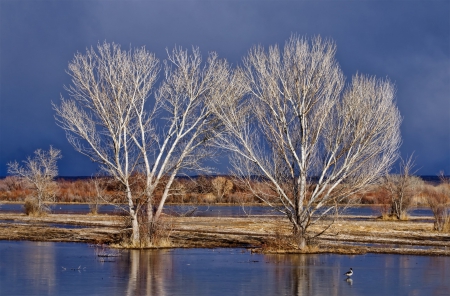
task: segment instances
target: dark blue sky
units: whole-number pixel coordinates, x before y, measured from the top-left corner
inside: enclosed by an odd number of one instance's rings
[[[97,167],[85,157],[75,152],[68,143],[63,132],[55,123],[51,102],[59,102],[60,93],[64,95],[63,85],[70,83],[65,69],[75,53],[103,41],[116,42],[127,48],[144,45],[161,59],[165,59],[165,48],[177,45],[188,47],[192,45],[199,46],[202,52],[215,51],[236,66],[252,45],[283,44],[292,33],[309,36],[319,35],[334,39],[337,45],[337,58],[349,80],[356,72],[390,78],[397,86],[397,104],[403,117],[402,132],[403,141],[401,152],[404,158],[414,152],[419,174],[437,175],[441,169],[450,174],[450,1],[423,0],[419,1],[188,1],[40,1],[0,0],[0,176],[6,175],[8,161],[24,159],[38,148],[48,149],[49,144],[62,150],[63,158],[59,163],[61,176],[92,175]]]

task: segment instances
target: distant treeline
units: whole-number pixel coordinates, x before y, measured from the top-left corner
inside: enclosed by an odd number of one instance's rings
[[[442,176],[434,175],[418,175],[417,177],[421,178],[424,181],[428,183],[436,184],[440,184]],[[90,176],[58,176],[55,181],[64,180],[71,181],[92,179],[92,177]],[[195,175],[191,176],[178,176],[177,179],[194,179],[194,180],[200,177],[204,177],[201,175]],[[212,178],[219,176],[230,178],[228,175],[214,175],[205,177]],[[2,180],[8,177],[9,176],[0,176],[0,180]],[[450,175],[448,175],[444,177],[450,179]],[[311,179],[315,179],[313,176]]]
[[[237,180],[228,175],[217,175],[213,176],[204,176],[178,177],[174,183],[168,201],[170,203],[258,203],[262,202]],[[69,202],[90,203],[94,202],[109,203],[120,203],[125,201],[122,195],[121,185],[111,178],[105,177],[94,178],[86,176],[63,176],[56,178],[53,191],[48,193],[50,202]],[[23,202],[27,197],[31,197],[33,193],[28,183],[16,177],[8,176],[0,179],[0,201]],[[362,204],[387,204],[387,195],[383,186],[371,185],[364,192],[352,197]],[[423,181],[423,188],[437,186],[442,182],[439,176],[419,176]],[[262,188],[269,193],[271,189],[257,178],[252,178],[255,187]],[[155,197],[156,201],[161,197],[164,186],[164,181],[156,192]],[[418,190],[415,200],[416,204],[425,203]],[[135,177],[135,186],[139,186],[140,179]],[[314,184],[313,178],[310,184]]]

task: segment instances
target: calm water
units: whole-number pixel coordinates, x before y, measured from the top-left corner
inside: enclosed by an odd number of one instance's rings
[[[185,249],[142,251],[134,250],[121,252],[119,257],[98,257],[99,250],[86,244],[64,243],[20,242],[0,241],[0,295],[7,295],[328,295],[450,295],[450,257],[411,256],[370,254],[358,256],[328,255],[269,255],[251,254],[245,249]],[[346,281],[343,274],[352,266],[355,271],[351,281]]]
[[[166,205],[163,210],[167,213],[172,214],[182,215],[191,211],[195,208],[196,209],[192,216],[208,217],[212,217],[216,216],[221,217],[237,216],[256,215],[281,215],[280,213],[266,206],[245,206],[244,208],[241,206],[219,206],[215,205],[209,206],[205,205],[195,206]],[[50,206],[52,213],[67,214],[84,214],[89,213],[89,204],[57,204]],[[347,215],[370,216],[380,216],[380,209],[375,206],[373,207],[350,207],[343,213]],[[434,216],[429,208],[417,208],[409,210],[408,214],[413,217],[427,217]],[[24,209],[22,204],[0,204],[0,212],[23,212]],[[120,210],[116,207],[112,205],[102,205],[99,209],[99,213],[107,214],[120,213]]]

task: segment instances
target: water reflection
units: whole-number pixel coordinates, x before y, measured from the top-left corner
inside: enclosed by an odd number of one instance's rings
[[[277,287],[276,290],[281,291],[289,295],[341,295],[342,291],[342,282],[345,281],[351,285],[354,281],[346,281],[346,277],[344,274],[348,267],[341,267],[339,260],[328,260],[326,255],[266,255],[275,264],[273,273],[275,278],[274,283]]]
[[[165,251],[136,250],[131,250],[123,255],[118,262],[115,272],[122,272],[121,276],[128,279],[125,295],[167,295],[166,290],[167,283],[173,281],[172,257],[168,255],[163,254],[169,252]]]
[[[54,244],[46,242],[34,242],[36,243],[25,242],[22,246],[21,251],[17,252],[14,250],[8,250],[5,255],[7,255],[9,260],[1,260],[1,270],[7,272],[13,278],[20,278],[23,283],[29,286],[31,290],[36,291],[40,294],[45,291],[51,294],[55,294],[56,278],[56,268],[54,252]],[[22,264],[8,264],[8,261],[16,262]]]
[[[319,278],[315,276],[316,272],[315,268],[303,268],[306,266],[314,266],[317,260],[317,256],[313,255],[312,256],[302,255],[288,256],[284,255],[282,256],[270,256],[272,260],[276,260],[276,264],[273,272],[276,279],[275,282],[278,287],[277,290],[281,290],[285,287],[289,287],[290,294],[295,295],[310,295],[315,290],[317,292],[317,285],[322,286],[315,279],[324,278],[324,270],[320,271],[321,275]],[[294,266],[294,268],[286,268],[286,266]]]
[[[0,295],[216,295],[413,295],[447,295],[450,288],[450,257],[411,256],[372,254],[357,256],[347,256],[327,254],[317,255],[268,255],[254,254],[242,249],[185,249],[163,250],[136,250],[122,251],[120,257],[99,258],[96,249],[85,244],[20,242],[0,241]],[[344,274],[351,266],[355,272],[349,280]]]

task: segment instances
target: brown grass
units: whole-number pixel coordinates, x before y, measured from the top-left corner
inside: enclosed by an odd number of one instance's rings
[[[165,248],[172,247],[173,245],[170,238],[173,231],[173,221],[174,217],[164,215],[160,217],[159,221],[151,226],[153,231],[150,231],[146,218],[147,217],[144,212],[143,214],[139,215],[139,236],[140,240],[136,243],[131,242],[131,217],[127,215],[118,215],[113,218],[114,224],[117,228],[121,229],[113,246],[119,248]]]
[[[407,214],[403,213],[400,217],[400,219],[398,219],[396,215],[388,214],[390,213],[383,212],[381,216],[381,219],[387,221],[405,221],[409,220],[409,216]]]
[[[329,252],[347,254],[358,254],[368,252],[406,254],[419,254],[450,255],[450,233],[433,231],[434,220],[430,216],[427,221],[417,222],[414,217],[407,221],[381,220],[372,219],[362,220],[340,220],[331,226],[329,230],[312,242],[306,250],[297,250],[291,235],[291,226],[286,218],[253,217],[249,218],[215,217],[169,217],[165,216],[163,221],[167,225],[160,228],[161,234],[158,242],[147,247],[161,248],[168,247],[245,247],[268,253],[325,253]],[[126,243],[118,244],[123,241],[124,217],[109,215],[93,215],[51,214],[40,217],[32,217],[21,214],[8,214],[0,213],[0,220],[13,220],[21,223],[0,223],[0,239],[22,239],[44,241],[67,241],[111,243],[120,248],[141,246],[132,246]],[[65,229],[51,227],[45,223],[64,223],[91,226],[88,228]],[[321,231],[326,223],[311,226],[311,236]]]
[[[29,216],[38,217],[45,216],[50,212],[46,205],[41,205],[41,207],[40,208],[38,202],[35,198],[29,197],[25,199],[24,207],[25,211],[25,214]]]
[[[443,229],[443,233],[444,232],[450,233],[450,218],[448,217],[444,223]]]

